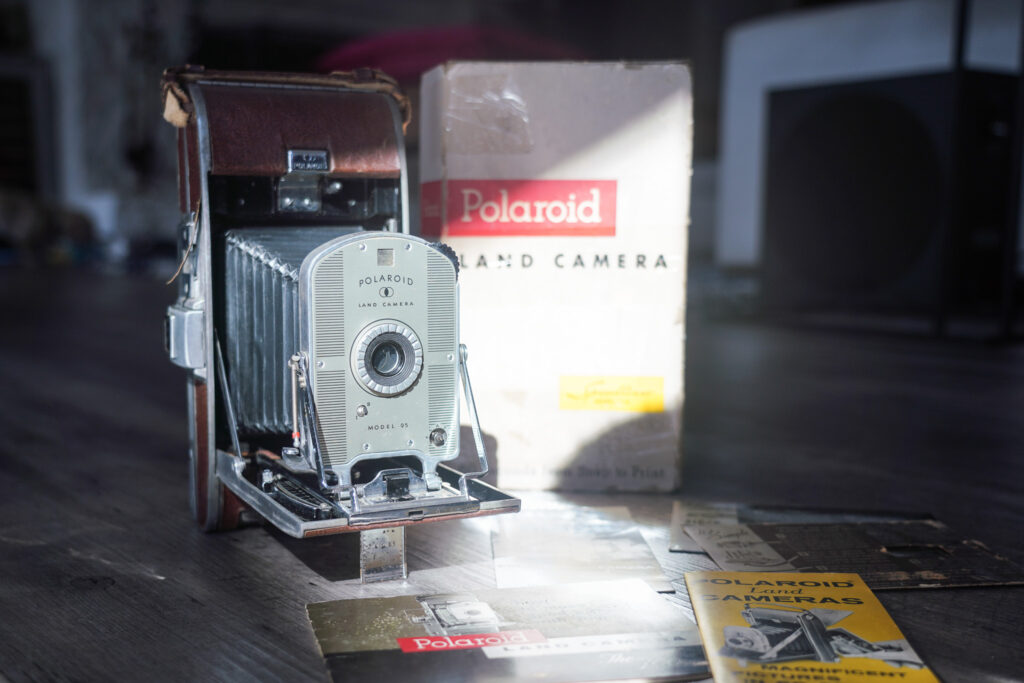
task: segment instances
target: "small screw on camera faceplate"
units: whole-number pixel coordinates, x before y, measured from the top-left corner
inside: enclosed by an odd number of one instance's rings
[[[430,440],[431,444],[438,447],[442,446],[446,443],[447,437],[446,430],[439,428],[435,428],[430,434]]]

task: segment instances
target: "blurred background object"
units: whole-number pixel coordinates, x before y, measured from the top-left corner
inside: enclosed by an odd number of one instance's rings
[[[165,4],[150,0],[0,0],[0,90],[3,94],[0,171],[5,210],[0,216],[0,252],[5,263],[91,262],[165,275],[174,270],[174,133],[161,120],[156,84],[164,67],[188,62],[223,69],[318,71],[373,66],[395,75],[415,100],[420,74],[437,63],[458,59],[687,60],[694,70],[694,161],[690,239],[690,303],[715,315],[765,313],[775,319],[807,314],[818,320],[876,320],[883,314],[916,330],[935,330],[938,316],[996,319],[1007,312],[1007,292],[1017,295],[1024,258],[1007,231],[1016,211],[1010,189],[1022,0],[902,0],[859,2],[816,0],[652,0],[597,4],[580,0],[444,0],[440,2],[349,0],[215,0]],[[51,218],[69,212],[92,227],[74,238]],[[410,168],[415,174],[418,127],[409,129]],[[27,205],[35,206],[34,241],[25,239]],[[32,242],[34,256],[21,256],[22,245]]]
[[[943,331],[953,315],[975,324],[985,318],[988,334],[1012,312],[1023,263],[1019,251],[1019,176],[1014,176],[1012,143],[1016,125],[1021,18],[1018,0],[935,1],[904,0],[897,2],[855,4],[770,18],[731,29],[727,40],[722,112],[719,221],[715,237],[716,263],[723,268],[755,270],[760,275],[765,309],[776,314],[905,314],[888,321]]]
[[[655,0],[599,6],[580,0],[444,0],[440,2],[351,0],[219,0],[161,3],[151,0],[0,0],[0,87],[3,115],[0,187],[33,205],[77,212],[91,225],[93,261],[166,276],[174,270],[175,198],[175,147],[173,130],[161,120],[158,82],[164,67],[190,62],[211,68],[313,71],[374,65],[395,74],[410,94],[416,94],[420,72],[449,59],[688,59],[698,72],[696,111],[698,182],[706,189],[695,209],[697,251],[709,256],[712,240],[714,165],[717,143],[718,76],[724,30],[738,20],[809,4],[790,0],[718,2]],[[6,262],[43,262],[15,255],[18,229],[5,214],[0,217],[0,245]],[[415,156],[416,124],[411,127],[411,152]]]

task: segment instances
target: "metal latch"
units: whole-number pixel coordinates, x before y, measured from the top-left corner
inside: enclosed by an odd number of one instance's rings
[[[205,367],[205,331],[203,310],[188,308],[179,303],[168,307],[165,320],[165,347],[172,363],[186,369],[198,369]]]
[[[320,211],[322,203],[321,192],[321,176],[329,170],[329,153],[325,150],[289,149],[287,153],[287,173],[278,179],[277,192],[277,211],[282,212],[294,212],[315,213]]]

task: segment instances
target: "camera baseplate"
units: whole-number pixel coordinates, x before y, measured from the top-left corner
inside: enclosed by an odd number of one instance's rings
[[[437,471],[442,481],[442,494],[431,504],[418,504],[412,509],[406,504],[390,511],[378,509],[353,509],[351,505],[338,502],[334,517],[313,520],[305,519],[267,494],[245,476],[247,467],[257,466],[250,458],[240,457],[226,451],[217,450],[217,476],[228,488],[265,518],[290,536],[301,538],[423,523],[428,522],[515,512],[520,509],[520,500],[493,487],[478,479],[467,479],[466,484],[468,498],[463,497],[459,491],[459,482],[463,475],[457,471],[444,465],[439,465]]]
[[[217,478],[232,492],[268,521],[289,535],[300,538],[355,532],[360,533],[360,574],[364,583],[406,578],[405,527],[431,522],[518,512],[522,502],[478,479],[468,479],[461,473],[442,464],[436,468],[442,487],[428,499],[418,498],[412,508],[408,501],[392,500],[400,497],[410,472],[407,467],[382,470],[371,484],[371,495],[357,496],[354,487],[349,502],[332,502],[322,496],[317,500],[308,499],[310,488],[294,483],[286,472],[262,469],[274,478],[264,489],[252,483],[246,475],[248,469],[262,466],[254,457],[238,457],[229,451],[217,450]],[[319,518],[309,519],[297,513],[282,496],[269,495],[266,489],[272,487],[275,492],[292,491],[291,495],[306,497],[305,505],[320,509]],[[459,490],[465,487],[465,495]]]

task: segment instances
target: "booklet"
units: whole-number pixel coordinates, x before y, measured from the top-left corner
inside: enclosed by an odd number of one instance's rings
[[[938,679],[913,650],[882,605],[857,574],[726,572],[689,572],[685,577],[715,683],[776,683],[782,680],[862,681],[899,680],[909,683],[937,683]]]
[[[789,507],[766,505],[754,505],[729,502],[713,502],[688,499],[678,499],[674,501],[670,526],[670,550],[674,552],[704,552],[703,548],[690,536],[686,529],[692,527],[746,524],[779,523],[800,525],[920,520],[932,519],[929,515],[921,513]]]
[[[307,605],[307,612],[333,681],[379,683],[383,680],[450,683],[480,681],[542,681],[546,683],[632,679],[675,680],[707,677],[708,669],[697,630],[681,611],[637,578],[629,580],[488,590],[460,593],[343,600]]]
[[[627,508],[623,506],[594,508],[573,506],[569,507],[546,507],[525,510],[515,515],[502,516],[496,520],[498,529],[492,537],[496,583],[499,588],[634,578],[644,579],[656,592],[668,593],[674,590]]]
[[[724,524],[685,528],[689,534],[724,571],[795,571],[856,573],[874,590],[905,588],[957,587],[1024,584],[1024,570],[1008,559],[995,553],[978,541],[964,538],[937,520],[911,520],[892,522],[829,524]]]

